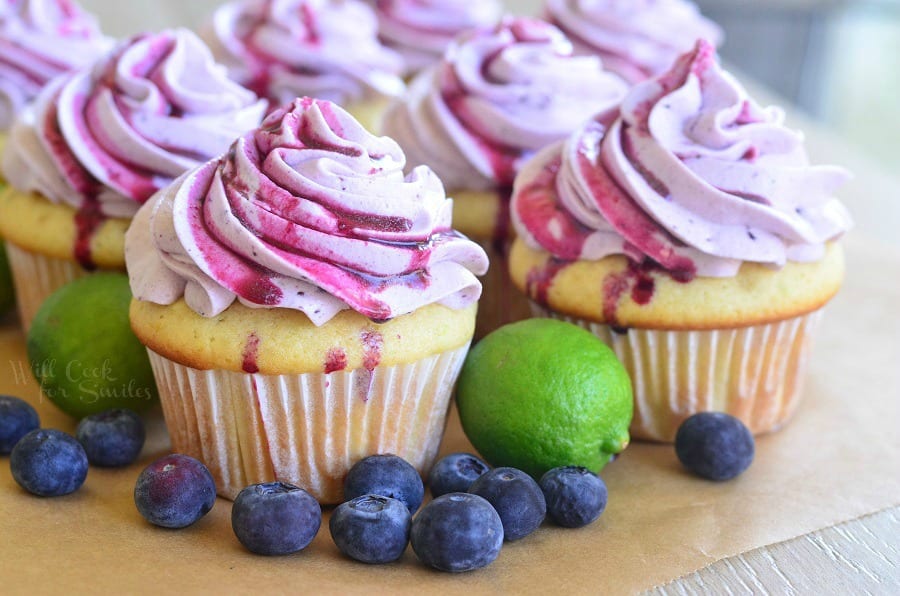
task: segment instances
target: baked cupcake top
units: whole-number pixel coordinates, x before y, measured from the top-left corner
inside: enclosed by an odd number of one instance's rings
[[[18,113],[52,79],[61,74],[91,63],[111,48],[112,40],[102,35],[95,19],[81,9],[78,4],[70,0],[7,0],[0,3],[0,132],[9,129]]]
[[[505,18],[496,28],[463,34],[453,42],[439,64],[422,72],[412,82],[404,100],[391,106],[384,118],[384,132],[396,139],[404,149],[411,164],[425,163],[432,167],[450,190],[486,190],[510,186],[521,163],[542,147],[567,135],[586,119],[599,112],[607,114],[616,108],[627,88],[619,77],[606,71],[597,57],[573,57],[571,43],[555,26],[533,18]]]
[[[208,40],[218,60],[226,65],[232,78],[278,106],[289,103],[298,96],[312,96],[343,104],[402,94],[405,87],[400,75],[403,69],[403,60],[400,55],[381,44],[377,36],[377,18],[370,7],[357,0],[238,0],[223,5],[215,12]]]
[[[221,153],[240,134],[259,124],[267,103],[228,79],[223,68],[215,63],[206,45],[189,30],[181,29],[137,36],[124,42],[92,66],[51,82],[15,123],[3,159],[4,173],[11,185],[22,191],[35,191],[53,202],[68,204],[80,211],[108,217],[130,218],[147,198],[185,171]]]
[[[349,307],[377,322],[387,320],[434,302],[461,309],[479,299],[481,287],[475,276],[485,273],[488,263],[483,249],[451,229],[452,201],[446,197],[440,180],[424,165],[404,176],[405,155],[393,139],[371,135],[349,114],[331,102],[302,98],[268,116],[261,127],[239,138],[226,155],[186,174],[143,206],[126,236],[126,261],[135,298],[159,304],[171,304],[183,297],[189,307],[204,317],[216,316],[236,300],[249,307],[275,307],[301,310],[318,326]]]
[[[396,50],[403,56],[405,63],[404,74],[411,75],[439,61],[447,47],[457,35],[466,30],[487,28],[496,24],[502,12],[502,3],[498,0],[480,0],[476,2],[469,0],[372,0],[379,21],[379,36],[386,45]]]
[[[524,167],[513,190],[512,219],[519,236],[531,247],[540,248],[565,261],[598,259],[620,253],[638,262],[651,260],[682,282],[699,276],[726,277],[735,275],[743,261],[779,267],[790,261],[807,262],[821,259],[827,243],[851,227],[850,217],[833,192],[849,178],[848,172],[839,167],[809,165],[801,134],[784,126],[782,110],[759,107],[733,77],[719,67],[712,44],[699,40],[694,50],[680,57],[668,73],[635,86],[622,103],[620,117],[608,128],[598,120],[586,124],[566,140],[546,148]]]
[[[677,57],[692,48],[698,38],[705,39],[718,46],[723,38],[722,30],[716,24],[702,16],[694,3],[684,0],[545,0],[544,11],[547,19],[557,25],[571,38],[579,53],[600,55],[607,69],[617,73],[633,84],[668,70]]]

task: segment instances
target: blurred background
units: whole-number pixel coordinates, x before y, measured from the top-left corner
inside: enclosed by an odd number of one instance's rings
[[[724,59],[831,129],[890,172],[900,174],[900,152],[895,144],[900,137],[900,0],[695,0],[705,14],[726,30],[726,40],[721,52]],[[81,0],[82,5],[99,16],[107,33],[118,36],[180,24],[195,28],[205,22],[219,0],[158,0],[152,3],[124,2],[120,0]],[[537,14],[542,0],[505,0],[510,13]]]

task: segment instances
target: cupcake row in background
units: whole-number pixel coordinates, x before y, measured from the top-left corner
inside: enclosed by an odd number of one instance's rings
[[[438,64],[414,78],[409,93],[388,108],[384,129],[397,139],[373,136],[351,113],[323,99],[295,99],[231,145],[215,134],[199,147],[191,144],[240,112],[262,116],[255,94],[227,80],[197,37],[184,29],[134,38],[92,68],[56,83],[37,100],[43,118],[23,118],[22,144],[11,142],[4,155],[36,151],[9,171],[46,196],[11,190],[2,195],[7,229],[35,216],[20,242],[30,241],[45,227],[73,262],[97,266],[104,246],[125,259],[135,293],[130,324],[150,352],[174,448],[205,459],[225,497],[258,480],[285,478],[307,487],[322,502],[337,502],[340,480],[353,461],[368,453],[393,451],[424,471],[437,451],[453,385],[468,350],[488,247],[496,251],[494,269],[509,289],[503,256],[512,237],[507,224],[510,195],[520,244],[529,243],[535,259],[512,259],[515,282],[548,315],[572,317],[614,345],[634,378],[639,416],[632,432],[643,438],[671,441],[679,422],[698,408],[735,411],[759,432],[775,429],[793,412],[816,312],[836,291],[843,270],[839,248],[825,248],[850,222],[830,193],[845,175],[837,169],[809,167],[798,134],[783,127],[779,110],[762,110],[718,64],[712,44],[701,40],[666,71],[630,89],[597,58],[574,55],[572,43],[553,25],[534,19],[507,19],[493,28],[463,35]],[[470,208],[446,198],[444,184],[458,197],[475,190],[474,205],[493,204],[487,234],[478,245],[453,230],[452,221]],[[289,6],[304,43],[322,47],[312,8],[345,7],[350,3],[244,3],[272,17]],[[254,60],[268,36],[252,17],[248,28]],[[74,205],[49,200],[56,191],[75,199]],[[259,91],[274,77],[254,75]],[[60,228],[45,223],[60,208]],[[514,299],[500,287],[500,301]]]

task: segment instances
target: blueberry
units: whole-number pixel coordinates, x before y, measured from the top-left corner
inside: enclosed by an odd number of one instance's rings
[[[322,515],[321,507],[314,497],[301,488],[291,484],[278,482],[251,485],[240,491],[233,504],[231,519],[233,531],[242,545],[252,552],[263,555],[284,555],[302,550],[314,539],[321,525]]]
[[[486,463],[472,454],[464,453],[454,453],[446,456],[437,462],[432,468],[429,474],[428,481],[432,496],[436,497],[453,492],[466,492],[473,482],[490,469]]]
[[[675,450],[678,458],[687,469],[704,478],[712,480],[728,480],[741,474],[752,462],[755,449],[753,436],[744,424],[735,417],[719,412],[702,412],[691,416],[682,423],[677,432],[675,440]]]
[[[76,437],[85,449],[89,462],[93,465],[104,467],[119,467],[128,465],[136,459],[144,445],[145,433],[143,421],[137,413],[128,409],[113,409],[85,417],[79,423],[76,429]]]
[[[472,484],[468,492],[479,495],[487,500],[497,511],[502,521],[506,541],[513,541],[525,537],[540,526],[546,514],[546,504],[544,496],[538,484],[526,473],[518,469],[507,467],[500,467],[485,473]]]
[[[329,523],[330,531],[334,542],[340,551],[349,557],[365,563],[385,563],[397,560],[402,556],[408,542],[411,524],[411,514],[405,504],[396,499],[374,495],[364,495],[343,503],[334,510]]]
[[[88,461],[84,450],[74,437],[61,431],[52,429],[37,429],[28,433],[17,442],[10,455],[10,464],[13,477],[25,490],[40,496],[59,496],[71,493],[81,487],[86,478],[88,470]]]
[[[463,493],[449,493],[435,499],[426,505],[413,521],[410,536],[411,545],[419,560],[430,566],[443,571],[458,572],[474,570],[490,564],[497,558],[502,546],[504,535],[503,525],[497,511],[483,498],[473,494]]]
[[[16,443],[29,432],[40,427],[39,416],[33,407],[21,399],[6,395],[0,395],[0,455],[10,454]]]
[[[602,479],[584,467],[571,466],[553,468],[543,475],[539,483],[546,500],[548,516],[557,524],[564,527],[574,528],[586,526],[596,520],[606,507],[608,496],[607,489]]]
[[[404,503],[412,514],[418,509],[424,498],[424,485],[417,471],[407,462],[398,456],[390,454],[368,456],[351,467],[344,481],[344,500],[350,500],[363,495],[371,494],[398,499]]]
[[[182,528],[193,524],[212,509],[216,498],[216,490],[213,478],[207,467],[199,461],[186,455],[178,454],[171,454],[158,459],[146,467],[138,477],[134,491],[134,498],[136,506],[141,515],[153,524],[170,528]]]

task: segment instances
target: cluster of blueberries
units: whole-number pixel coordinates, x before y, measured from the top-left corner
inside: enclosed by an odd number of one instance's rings
[[[503,542],[520,539],[534,531],[548,514],[559,526],[581,527],[597,519],[607,503],[607,489],[600,478],[582,467],[561,467],[548,472],[539,484],[524,472],[511,468],[491,468],[472,454],[456,453],[442,458],[430,471],[429,482],[434,499],[419,510],[424,498],[424,485],[415,467],[393,454],[372,455],[361,460],[350,469],[344,482],[345,502],[334,509],[328,526],[337,549],[352,559],[375,565],[399,560],[409,544],[421,562],[440,570],[456,572],[477,569],[496,560]],[[317,501],[303,489],[281,481],[251,485],[242,490],[233,502],[231,521],[236,538],[251,552],[266,555],[284,555],[302,550],[312,542],[320,527],[323,513]],[[176,528],[191,525],[211,509],[215,501],[215,486],[210,472],[199,460],[175,453],[159,459],[144,470],[136,482],[135,501],[139,512],[153,524]]]
[[[442,571],[467,571],[486,566],[498,557],[503,542],[521,539],[536,530],[547,516],[561,527],[582,527],[599,518],[607,503],[607,488],[599,477],[583,467],[567,466],[551,469],[537,482],[522,470],[506,467],[491,468],[472,454],[454,453],[436,462],[427,478],[433,499],[419,510],[424,498],[424,483],[414,468],[402,458],[387,453],[361,459],[349,470],[344,483],[345,501],[333,511],[328,528],[338,549],[353,560],[376,564],[399,560],[409,543],[421,562]],[[85,480],[89,466],[122,467],[135,461],[146,437],[142,419],[131,410],[115,409],[86,417],[79,422],[74,437],[58,430],[40,428],[38,413],[25,401],[9,396],[0,396],[0,455],[9,454],[13,478],[26,490],[40,496],[59,496],[78,490]],[[232,507],[232,526],[237,539],[251,552],[267,555],[289,554],[303,549],[314,539],[321,525],[322,510],[315,498],[299,487],[281,481],[251,485],[240,492]],[[213,477],[203,463],[183,454],[171,454],[154,461],[139,474],[133,495],[137,509],[150,523],[174,529],[189,526],[211,511],[217,497]],[[710,480],[728,480],[742,473],[751,464],[755,449],[753,436],[740,420],[723,413],[706,412],[690,416],[680,427],[675,440],[675,452],[685,468]]]
[[[13,478],[26,490],[36,495],[48,497],[65,495],[78,490],[85,481],[89,465],[104,467],[121,467],[129,465],[138,457],[145,440],[145,431],[142,419],[134,411],[126,409],[114,409],[85,417],[78,423],[74,436],[59,430],[41,428],[38,414],[30,404],[18,398],[0,395],[0,454],[10,456],[10,465]]]

